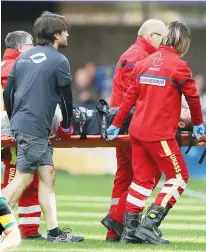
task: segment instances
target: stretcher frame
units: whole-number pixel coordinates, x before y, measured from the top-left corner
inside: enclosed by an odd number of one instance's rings
[[[56,138],[50,137],[51,142],[54,148],[86,148],[107,147],[118,147],[127,148],[130,144],[129,135],[119,135],[115,140],[111,141],[107,141],[104,139],[99,135],[89,135],[84,139],[82,139],[80,135],[76,135],[74,136],[73,136],[69,139],[62,139],[60,140]],[[204,135],[202,139],[198,141],[193,137],[192,140],[192,144],[188,133],[181,133],[180,136],[181,142],[181,146],[186,146],[190,147],[191,145],[194,146],[206,146],[206,135]],[[2,136],[1,139],[1,147],[14,147],[16,146],[16,142],[13,137]]]

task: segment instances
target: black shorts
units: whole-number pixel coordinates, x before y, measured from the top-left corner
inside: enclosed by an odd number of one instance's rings
[[[16,139],[18,144],[17,153],[17,169],[22,172],[26,173],[30,173],[32,174],[36,173],[40,165],[52,165],[53,167],[53,148],[51,143],[49,139],[41,138],[31,135],[19,132],[14,132],[14,135]]]

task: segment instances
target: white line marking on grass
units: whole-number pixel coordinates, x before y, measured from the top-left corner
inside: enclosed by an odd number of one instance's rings
[[[72,212],[58,211],[57,214],[60,217],[71,217],[94,218],[103,218],[105,216],[105,212],[98,213],[96,212]],[[171,220],[177,220],[198,221],[202,221],[202,222],[206,221],[206,215],[199,216],[191,215],[169,215],[164,219]]]
[[[91,212],[72,212],[58,211],[57,214],[58,216],[63,217],[68,217],[66,216],[73,217],[82,217],[93,218],[95,217],[102,218],[107,214],[104,212],[105,213],[101,212],[103,213]]]
[[[109,204],[102,203],[96,202],[98,203],[91,203],[87,202],[89,203],[83,202],[61,202],[57,201],[57,207],[64,207],[64,206],[68,207],[72,206],[70,207],[88,208],[94,208],[99,209],[104,208],[108,210],[109,210]]]
[[[137,252],[137,249],[117,248],[119,249],[113,248],[104,249],[98,248],[70,248],[66,249],[62,248],[18,248],[14,250],[11,251],[24,252],[55,252],[59,251],[64,252]],[[159,249],[157,250],[153,248],[148,248],[145,246],[146,247],[141,247],[141,252],[167,252],[165,251],[171,252],[171,248],[164,246],[164,249]],[[194,249],[196,250],[185,250],[188,252],[201,252],[204,250],[198,250]],[[182,250],[180,250],[172,249],[172,252],[182,252]]]
[[[165,219],[170,220],[174,220],[178,221],[176,220],[183,221],[202,221],[202,222],[206,221],[206,215],[199,216],[191,215],[169,215],[168,217],[167,215]]]
[[[195,205],[192,205],[189,207],[179,204],[178,206],[178,204],[173,207],[175,208],[172,208],[171,212],[176,211],[182,211],[189,212],[193,211],[191,212],[196,211],[203,211],[205,214],[205,209],[206,209],[204,205],[199,206],[197,205],[193,206]]]
[[[81,195],[75,196],[64,195],[60,195],[56,197],[59,202],[63,201],[72,202],[85,202],[83,201],[90,202],[94,202],[109,203],[109,205],[111,200],[110,197],[102,196],[79,196]],[[190,205],[194,203],[195,204],[200,203],[200,199],[192,198],[187,198],[181,197],[180,200],[181,203],[184,204],[190,204]],[[150,198],[146,201],[149,203],[151,203],[155,201],[155,198]],[[162,188],[161,186],[158,187]]]
[[[186,237],[174,236],[170,235],[166,237],[170,240],[172,241],[170,242],[182,242],[199,243],[206,243],[206,237],[203,236],[194,238],[192,237]],[[88,234],[82,233],[81,233],[77,234],[77,235],[85,237],[85,239],[103,240],[105,240],[105,235]]]
[[[110,197],[104,196],[80,196],[82,195],[77,196],[57,195],[57,200],[66,201],[79,201],[77,202],[81,201],[96,202],[110,202]]]
[[[57,202],[57,207],[76,207],[81,208],[102,209],[109,210],[109,205],[104,203],[98,203],[74,202]],[[192,203],[189,205],[184,205],[180,203],[179,204],[177,203],[171,211],[185,211],[189,212],[194,211],[205,211],[206,207],[206,204],[205,206],[203,205],[199,206],[198,204],[194,205],[192,205]],[[148,206],[148,201],[147,204]]]
[[[170,241],[173,242],[188,242],[197,244],[200,243],[206,243],[206,237],[198,237],[192,238],[194,237],[189,237],[173,236],[168,236]]]
[[[197,192],[192,190],[188,188],[186,188],[184,192],[185,195],[191,197],[191,198],[195,198],[199,199],[203,201],[206,201],[206,194],[205,194],[201,192]]]
[[[177,223],[163,223],[160,228],[166,230],[206,230],[206,225],[199,224],[195,224]],[[60,224],[82,226],[96,226],[103,227],[101,223],[97,221],[65,221],[59,220],[58,223]],[[42,220],[41,223],[44,223]]]

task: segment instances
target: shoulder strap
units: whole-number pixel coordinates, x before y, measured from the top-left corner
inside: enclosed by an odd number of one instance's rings
[[[107,134],[106,129],[107,131],[108,117],[108,112],[109,108],[108,104],[105,100],[101,99],[97,101],[96,108],[101,115],[102,115],[101,126],[101,137],[102,139],[106,139],[107,138]]]

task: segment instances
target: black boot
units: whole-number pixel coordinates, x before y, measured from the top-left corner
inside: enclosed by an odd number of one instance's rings
[[[41,234],[37,232],[36,234],[28,236],[22,236],[21,239],[24,240],[45,240],[45,239]]]
[[[131,213],[127,211],[124,216],[123,232],[121,238],[120,242],[123,243],[141,243],[139,239],[134,236],[134,234],[139,225],[140,225],[141,221],[142,214],[136,213]]]
[[[121,236],[123,229],[123,225],[118,222],[114,220],[108,215],[106,216],[105,216],[103,220],[101,222],[105,227],[116,232],[119,236]]]
[[[162,220],[164,219],[171,207],[169,206],[168,206],[165,208],[152,204],[149,211],[146,215],[142,223],[136,231],[135,233],[135,237],[145,242],[145,243],[154,244],[169,244],[169,241],[167,240],[161,239],[159,232],[157,230],[158,226],[160,225]]]
[[[115,238],[110,237],[106,237],[106,242],[113,243],[118,243],[120,241],[120,237],[119,236]]]
[[[160,229],[158,228],[160,224],[159,224],[156,229],[156,232],[160,235],[158,236],[162,237],[162,233]],[[150,212],[151,208],[151,207],[152,206],[148,207],[146,215]]]

